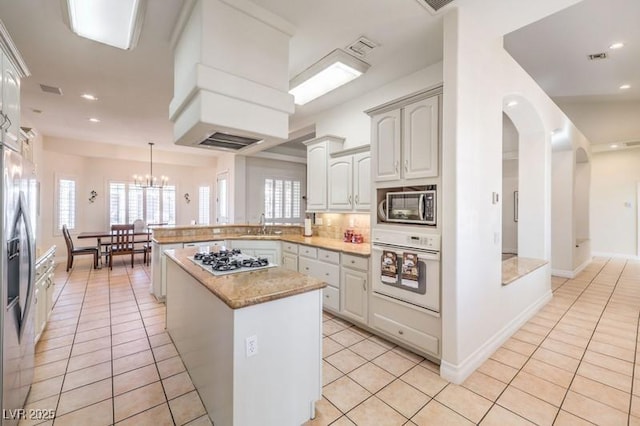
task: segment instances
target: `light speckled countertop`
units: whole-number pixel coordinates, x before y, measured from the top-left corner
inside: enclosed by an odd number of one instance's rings
[[[232,309],[236,309],[271,301],[326,287],[326,283],[318,279],[280,267],[276,267],[255,271],[244,272],[219,276],[215,276],[192,262],[188,257],[199,251],[196,247],[182,249],[168,250],[164,253],[172,259],[184,270]]]
[[[211,234],[207,235],[170,236],[162,237],[154,237],[153,241],[159,244],[174,244],[195,242],[228,240],[269,240],[284,241],[301,244],[338,251],[349,254],[353,254],[363,256],[369,256],[371,252],[371,248],[368,242],[360,244],[346,243],[340,240],[322,237],[306,237],[298,235],[263,235],[241,234],[232,235],[226,234]]]
[[[548,263],[547,261],[538,259],[519,257],[512,257],[502,262],[502,284],[506,285],[511,283],[517,279],[543,266]]]

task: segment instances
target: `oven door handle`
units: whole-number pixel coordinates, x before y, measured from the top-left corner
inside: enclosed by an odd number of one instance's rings
[[[424,260],[440,260],[440,254],[438,251],[426,250],[408,246],[403,246],[399,245],[380,242],[373,242],[372,249],[375,251],[392,251],[401,256],[405,252],[412,252],[417,254],[419,259]]]
[[[425,210],[426,193],[425,195],[424,193],[420,195],[419,202],[419,217],[421,221],[425,221],[426,220],[425,213],[426,208]]]

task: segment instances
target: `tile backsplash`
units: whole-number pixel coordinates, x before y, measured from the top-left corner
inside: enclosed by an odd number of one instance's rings
[[[370,215],[366,213],[357,214],[353,213],[346,213],[342,214],[336,213],[316,213],[316,224],[320,218],[323,224],[313,225],[313,235],[327,238],[342,239],[345,231],[351,228],[355,233],[362,234],[365,242],[370,242]]]

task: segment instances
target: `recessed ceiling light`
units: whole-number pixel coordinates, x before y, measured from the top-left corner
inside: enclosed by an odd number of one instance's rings
[[[626,90],[630,88],[631,86],[628,84],[624,84],[620,86],[619,89],[624,90]]]
[[[620,42],[616,42],[609,46],[609,48],[615,50],[615,49],[619,49],[623,47],[624,47],[624,43]]]
[[[613,149],[615,149],[619,147],[619,145],[617,144],[610,144],[610,148]]]
[[[97,118],[92,117],[87,120],[93,123],[97,123],[101,121]]]
[[[81,95],[81,97],[87,100],[95,101],[99,99],[94,95],[87,93],[85,93]]]
[[[511,101],[507,103],[507,107],[513,107],[518,105],[518,102],[516,101]]]

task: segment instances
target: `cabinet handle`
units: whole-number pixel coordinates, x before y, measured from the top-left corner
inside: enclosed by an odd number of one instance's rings
[[[352,195],[349,195],[348,200],[350,205],[353,205],[352,200]]]
[[[329,273],[325,273],[325,276],[330,276],[330,274]]]
[[[353,260],[351,260],[351,264],[355,264],[355,261]]]
[[[357,194],[355,197],[355,201],[356,205],[359,204],[359,197]]]
[[[401,330],[400,330],[397,332],[401,335],[402,335],[405,333]]]
[[[329,294],[327,294],[326,293],[325,298],[329,298]]]
[[[399,167],[399,161],[396,161],[395,164],[395,172],[398,172],[399,170],[398,171]]]
[[[3,119],[2,123],[0,125],[0,130],[4,130],[4,126],[6,123],[8,119],[8,116],[5,114],[0,114],[0,118],[1,116]]]
[[[405,162],[405,167],[404,165],[405,171],[406,172],[408,172],[408,159],[406,159]]]
[[[367,289],[366,284],[366,280],[367,279],[363,280],[363,291],[365,291],[366,293]]]
[[[304,269],[308,271],[310,269],[308,267],[304,267],[306,268]]]

